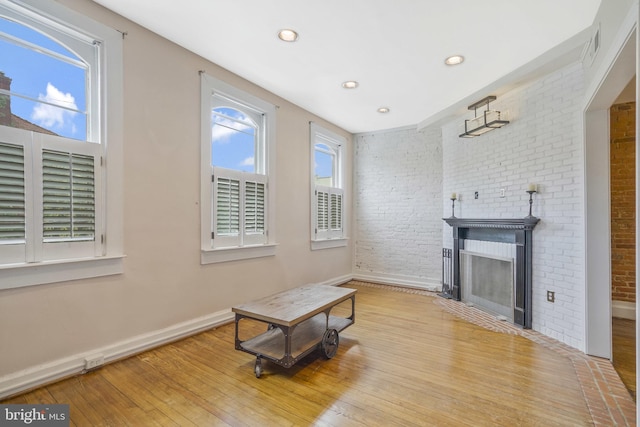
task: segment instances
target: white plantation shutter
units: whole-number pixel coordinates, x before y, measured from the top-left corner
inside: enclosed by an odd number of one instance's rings
[[[234,247],[267,243],[266,214],[266,183],[267,179],[265,175],[246,173],[219,168],[214,168],[213,187],[214,210],[213,225],[213,248]]]
[[[241,180],[226,176],[222,176],[218,173],[214,175],[213,184],[214,213],[213,224],[213,235],[214,247],[226,247],[239,245],[241,241],[240,229],[241,189]]]
[[[244,204],[244,222],[245,226],[244,233],[243,244],[248,245],[263,244],[267,242],[266,227],[266,176],[262,175],[255,175],[245,181]]]
[[[216,225],[215,229],[218,235],[231,236],[235,236],[239,235],[240,201],[240,181],[238,180],[222,177],[218,177],[216,187],[217,200],[216,203]]]
[[[245,233],[249,234],[253,234],[257,233],[262,234],[264,231],[265,193],[265,184],[251,181],[247,181],[245,184]]]
[[[43,180],[43,241],[48,242],[83,240],[95,240],[95,185],[94,160],[93,156],[48,150],[43,150],[42,154]]]
[[[318,189],[316,192],[317,207],[316,210],[317,216],[316,233],[320,232],[324,232],[328,231],[329,227],[329,193]]]
[[[316,227],[315,229],[316,239],[324,239],[339,238],[343,237],[343,201],[344,193],[342,189],[330,187],[316,186],[316,204],[315,208],[316,216]]]
[[[336,189],[334,193],[331,194],[330,211],[330,217],[331,231],[338,232],[342,235],[342,202],[343,196],[341,190]]]
[[[101,148],[99,144],[81,142],[48,135],[38,135],[35,141],[41,140],[41,149],[36,150],[39,154],[34,171],[34,183],[40,190],[34,189],[34,196],[37,200],[35,217],[38,223],[34,224],[37,243],[42,245],[41,249],[35,248],[35,260],[73,259],[99,256],[103,254],[104,245],[102,219],[100,204],[102,199],[101,182]]]
[[[62,260],[92,257],[101,255],[103,246],[101,219],[99,212],[100,157],[101,147],[97,144],[81,142],[60,137],[3,127],[4,131],[14,142],[0,142],[0,260],[4,263],[30,263],[51,260]]]
[[[19,145],[0,143],[0,244],[15,243],[25,243],[25,188],[24,165],[24,148]]]

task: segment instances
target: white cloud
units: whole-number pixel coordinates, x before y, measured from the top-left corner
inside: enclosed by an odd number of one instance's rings
[[[212,141],[219,143],[228,143],[230,140],[232,135],[236,133],[237,131],[226,126],[223,119],[218,119],[216,124],[212,125]]]
[[[31,118],[34,122],[46,128],[63,128],[67,119],[71,119],[77,114],[76,112],[53,106],[58,105],[68,108],[77,109],[74,96],[69,93],[64,93],[48,82],[46,90],[46,95],[40,94],[38,99],[54,105],[44,104],[39,104],[34,107]]]
[[[241,166],[254,166],[255,162],[255,158],[253,157],[248,157],[241,162]]]
[[[212,129],[212,141],[216,143],[226,143],[230,142],[231,137],[239,132],[251,132],[251,126],[246,123],[241,122],[247,120],[246,116],[240,112],[235,110],[225,110],[224,114],[233,114],[233,117],[241,121],[232,120],[221,115],[215,115],[214,122]]]

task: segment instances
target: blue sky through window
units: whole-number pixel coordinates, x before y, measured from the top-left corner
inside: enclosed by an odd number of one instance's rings
[[[329,148],[329,147],[324,144],[315,144],[314,155],[315,170],[314,173],[316,180],[319,184],[333,186],[334,184],[330,178],[334,178],[334,162],[335,156]]]
[[[256,150],[256,132],[257,126],[243,112],[230,108],[223,107],[213,109],[212,114],[212,165],[228,169],[254,173],[256,172],[255,164]]]
[[[0,71],[11,80],[11,113],[21,118],[62,136],[82,140],[87,140],[87,105],[86,96],[87,68],[77,56],[59,43],[28,27],[0,17]]]

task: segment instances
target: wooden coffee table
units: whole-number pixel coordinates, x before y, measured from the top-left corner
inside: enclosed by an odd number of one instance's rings
[[[313,285],[289,290],[231,308],[235,315],[235,349],[256,355],[254,374],[259,378],[262,373],[261,359],[265,359],[287,368],[291,367],[301,359],[319,347],[327,358],[333,358],[340,342],[338,333],[355,322],[355,295],[358,290],[346,288],[322,285]],[[265,323],[265,331],[249,339],[243,341],[238,337],[241,320],[246,318]],[[347,300],[351,300],[349,316],[337,312],[334,308]]]

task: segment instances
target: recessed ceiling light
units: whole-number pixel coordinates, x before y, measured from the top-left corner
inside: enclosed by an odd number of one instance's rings
[[[465,61],[464,60],[464,56],[460,55],[455,55],[448,57],[444,60],[445,64],[451,66],[460,64]]]
[[[386,107],[381,107],[376,110],[380,113],[385,114],[390,112],[390,108]]]
[[[298,38],[298,34],[296,31],[289,29],[283,29],[278,32],[278,37],[282,40],[286,42],[295,42]]]
[[[342,83],[342,87],[346,89],[353,89],[357,88],[359,84],[358,83],[357,81],[346,81]]]

